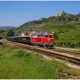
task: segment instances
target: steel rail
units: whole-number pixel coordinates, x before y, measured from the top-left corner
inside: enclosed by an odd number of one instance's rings
[[[16,42],[10,42],[16,45],[17,46],[19,46],[32,51],[39,52],[40,54],[44,54],[44,55],[57,58],[63,60],[67,61],[76,65],[80,66],[80,59],[74,56],[70,55],[66,55],[66,53],[64,54],[60,52],[50,50],[42,48],[36,47],[29,45]]]

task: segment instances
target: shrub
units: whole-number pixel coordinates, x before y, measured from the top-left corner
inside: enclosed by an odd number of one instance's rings
[[[3,54],[0,54],[0,58],[2,55]]]
[[[60,46],[72,48],[80,48],[80,42],[68,41],[60,41],[62,42],[59,41],[55,42],[56,47],[57,46]]]
[[[24,52],[26,51],[21,50],[17,51],[17,52],[16,56],[18,57],[29,56],[31,54]]]

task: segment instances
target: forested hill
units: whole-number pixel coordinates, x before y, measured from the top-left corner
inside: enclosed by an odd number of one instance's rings
[[[19,26],[21,27],[19,27],[15,30],[16,34],[17,34],[23,31],[30,31],[45,32],[55,32],[55,37],[54,35],[56,43],[55,44],[59,46],[63,46],[66,45],[66,47],[80,47],[80,14],[70,14],[63,11],[62,11],[60,12],[55,16],[51,16],[47,18],[42,18],[38,20],[35,20],[27,22],[21,25]]]
[[[55,16],[51,16],[47,18],[42,18],[38,20],[35,20],[27,22],[21,25],[20,26],[18,29],[25,30],[30,30],[28,31],[33,30],[42,31],[44,26],[46,25],[46,29],[48,25],[65,25],[74,24],[72,25],[76,24],[74,25],[80,25],[80,14],[75,14],[75,15],[67,13],[63,11],[62,11],[60,12]],[[48,26],[48,28],[49,28],[49,27]]]

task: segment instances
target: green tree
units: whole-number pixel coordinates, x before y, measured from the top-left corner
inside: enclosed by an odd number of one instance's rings
[[[58,33],[56,31],[54,34],[54,39],[58,40]]]
[[[14,34],[14,30],[9,30],[7,33],[7,37],[9,37],[14,36],[15,32]]]

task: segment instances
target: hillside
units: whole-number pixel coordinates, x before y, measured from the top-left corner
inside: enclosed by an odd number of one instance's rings
[[[75,14],[75,15],[67,13],[63,11],[60,12],[56,15],[58,16],[51,16],[47,18],[42,18],[38,20],[35,20],[27,22],[19,26],[21,27],[17,28],[20,29],[32,30],[39,29],[40,32],[40,29],[43,29],[43,27],[45,24],[52,24],[56,25],[57,23],[57,25],[61,24],[62,25],[73,24],[80,25],[80,14]],[[48,25],[46,25],[46,26],[47,26]],[[34,29],[34,28],[35,28],[36,29]]]
[[[56,16],[51,16],[47,18],[42,18],[38,20],[34,20],[29,22],[23,23],[25,24],[20,25],[20,27],[19,27],[15,30],[16,34],[16,35],[21,32],[24,31],[30,31],[45,32],[55,32],[55,37],[54,35],[55,41],[55,45],[60,46],[69,47],[73,47],[71,48],[76,47],[78,47],[76,48],[80,47],[80,14],[73,14],[75,15],[67,13],[63,11],[59,12]]]

